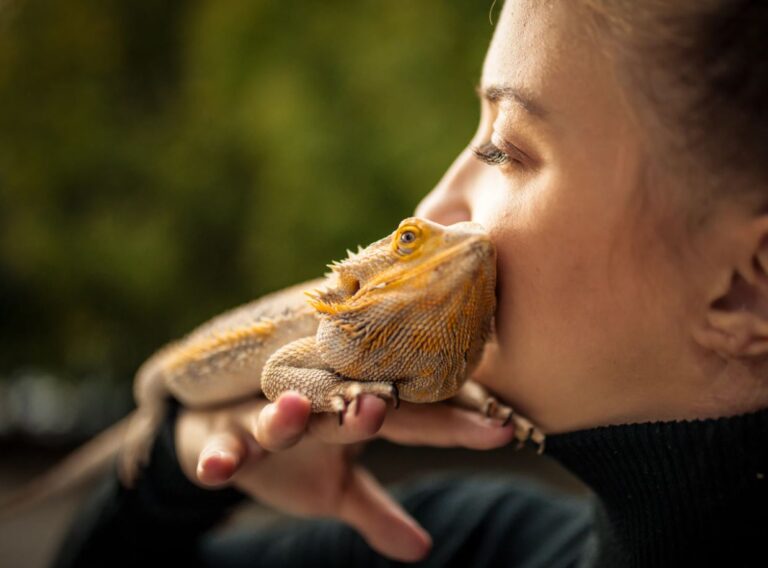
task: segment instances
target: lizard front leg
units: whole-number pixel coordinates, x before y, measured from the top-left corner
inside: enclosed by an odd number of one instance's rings
[[[502,420],[505,425],[511,421],[515,427],[515,436],[518,441],[518,447],[522,447],[529,439],[537,445],[537,452],[541,454],[544,450],[545,435],[528,420],[516,414],[512,408],[502,403],[483,386],[475,381],[467,380],[455,396],[449,400],[455,404],[464,408],[479,411],[491,418]]]
[[[318,352],[315,337],[311,336],[297,340],[283,347],[273,354],[265,365],[261,381],[262,391],[268,399],[275,400],[282,393],[288,390],[298,391],[310,400],[312,412],[338,412],[340,425],[348,404],[363,394],[368,393],[399,404],[398,391],[395,382],[351,380],[335,373],[333,369],[323,361]]]

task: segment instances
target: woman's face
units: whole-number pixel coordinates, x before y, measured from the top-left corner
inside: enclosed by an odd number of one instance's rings
[[[703,371],[689,328],[705,298],[695,286],[699,243],[685,232],[685,200],[643,185],[641,137],[634,125],[620,87],[601,48],[578,24],[578,15],[565,2],[506,1],[483,67],[479,89],[482,109],[479,127],[471,143],[417,208],[417,214],[445,224],[471,219],[487,227],[497,245],[499,262],[497,340],[487,351],[477,377],[550,433],[604,423],[679,417],[699,412],[709,403],[690,391]],[[480,148],[489,164],[476,157],[471,148]]]

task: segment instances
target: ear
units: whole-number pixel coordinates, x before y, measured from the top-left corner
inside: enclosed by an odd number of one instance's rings
[[[695,338],[699,344],[727,358],[756,358],[768,355],[768,214],[753,220],[743,234],[733,241],[732,257],[724,274],[725,285],[716,292],[708,307],[704,324],[696,331]]]

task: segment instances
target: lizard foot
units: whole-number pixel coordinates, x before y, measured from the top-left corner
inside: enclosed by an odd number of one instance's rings
[[[489,418],[501,420],[504,427],[512,420],[514,413],[511,407],[499,402],[494,396],[488,396],[485,401],[482,411]]]
[[[394,383],[380,382],[370,382],[344,381],[334,388],[328,402],[329,410],[338,414],[339,426],[343,425],[344,416],[349,406],[354,402],[355,415],[359,411],[360,405],[360,397],[364,394],[372,394],[386,401],[393,400],[396,409],[399,407],[399,393],[397,387]]]
[[[543,454],[545,445],[545,435],[528,420],[513,413],[509,417],[514,422],[515,428],[515,437],[517,441],[516,449],[521,449],[529,440],[536,445],[537,454]]]
[[[511,407],[502,403],[494,396],[490,394],[487,388],[472,380],[468,380],[451,400],[455,404],[468,409],[481,412],[489,418],[502,421],[502,426],[507,426],[511,421],[515,427],[515,437],[518,449],[522,447],[529,441],[535,444],[539,454],[543,453],[544,447],[545,435],[528,420],[515,413]]]

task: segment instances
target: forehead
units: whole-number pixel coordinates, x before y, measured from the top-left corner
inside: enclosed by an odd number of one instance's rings
[[[604,77],[607,66],[594,42],[587,33],[578,11],[573,7],[575,0],[560,1],[538,0],[506,0],[484,63],[481,88],[499,85],[513,87],[537,103],[546,114],[556,115],[596,103],[605,93]]]

